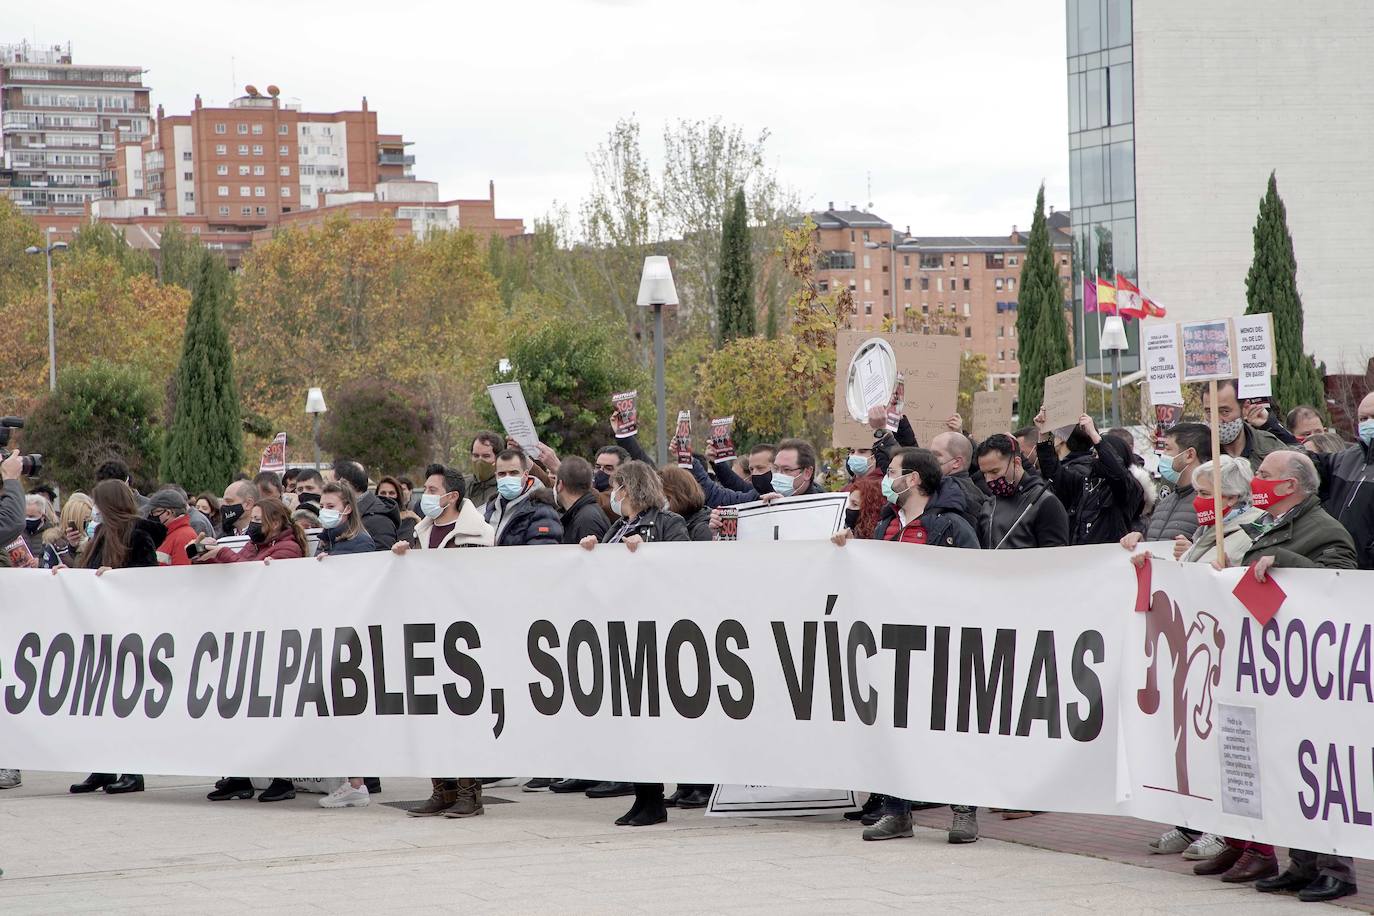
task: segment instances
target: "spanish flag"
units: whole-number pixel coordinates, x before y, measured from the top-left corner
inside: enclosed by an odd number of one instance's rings
[[[1099,313],[1106,315],[1117,315],[1116,294],[1116,287],[1112,282],[1099,276],[1097,280],[1097,293],[1096,300]]]

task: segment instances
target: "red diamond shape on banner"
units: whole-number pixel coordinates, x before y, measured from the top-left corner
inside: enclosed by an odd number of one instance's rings
[[[1276,614],[1286,599],[1286,594],[1276,581],[1271,571],[1267,574],[1264,582],[1257,581],[1252,566],[1246,570],[1233,592],[1235,596],[1247,610],[1262,626],[1267,624]]]

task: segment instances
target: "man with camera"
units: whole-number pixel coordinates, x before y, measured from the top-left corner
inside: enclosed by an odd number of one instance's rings
[[[0,478],[3,482],[0,488],[0,545],[7,544],[23,534],[26,513],[25,496],[20,481],[23,459],[17,450],[8,455],[0,464]]]

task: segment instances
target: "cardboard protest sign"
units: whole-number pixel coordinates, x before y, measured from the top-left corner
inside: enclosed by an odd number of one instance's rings
[[[679,466],[690,468],[692,463],[691,416],[690,410],[679,411],[677,422],[676,431],[672,441],[672,448],[677,457]]]
[[[286,432],[280,432],[262,452],[260,463],[260,472],[274,472],[279,474],[284,473],[287,467],[287,458],[286,454],[287,442],[287,436]]]
[[[515,440],[530,458],[537,458],[539,454],[537,432],[524,398],[522,389],[518,381],[491,385],[487,388],[494,407],[507,435]]]
[[[615,438],[627,438],[637,434],[637,391],[630,391],[611,395],[614,411],[612,422]]]
[[[972,436],[976,441],[981,442],[990,436],[999,433],[1008,433],[1012,431],[1012,411],[1014,400],[1014,393],[1008,387],[992,391],[975,391],[973,399]]]
[[[896,393],[900,408],[894,412],[897,419],[905,415],[923,445],[945,428],[945,420],[956,412],[962,344],[958,337],[855,330],[843,330],[837,333],[837,363],[832,444],[840,447],[871,448],[874,433],[866,421],[871,407],[891,406]],[[903,382],[903,391],[896,392],[899,374]]]
[[[1076,366],[1070,369],[1046,378],[1044,384],[1044,406],[1048,426],[1063,437],[1077,425],[1085,410],[1085,372],[1083,366]]]
[[[1182,394],[1178,344],[1178,325],[1171,322],[1147,323],[1143,329],[1146,364],[1149,389],[1152,402],[1157,405],[1180,405],[1184,403]]]
[[[1179,332],[1183,382],[1192,382],[1227,379],[1235,377],[1233,329],[1229,319],[1222,318],[1179,323]]]
[[[709,441],[714,451],[716,461],[734,458],[737,454],[732,432],[734,421],[732,416],[711,420]]]
[[[1272,397],[1272,377],[1275,363],[1273,341],[1272,316],[1266,312],[1237,318],[1234,322],[1239,365],[1237,398],[1243,400]]]

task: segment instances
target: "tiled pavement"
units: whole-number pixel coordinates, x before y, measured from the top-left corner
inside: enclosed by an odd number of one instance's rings
[[[512,804],[491,805],[486,816],[463,821],[409,818],[389,806],[326,812],[311,795],[276,804],[204,801],[205,779],[154,776],[146,793],[119,797],[69,796],[65,786],[80,774],[28,773],[21,789],[0,792],[0,913],[296,913],[326,911],[333,913],[822,913],[883,911],[1008,914],[1117,913],[1340,913],[1186,874],[1180,864],[1140,853],[1156,827],[1119,819],[1048,815],[1008,823],[983,813],[985,840],[971,846],[949,846],[940,829],[918,830],[915,839],[863,844],[857,825],[837,819],[717,819],[694,812],[673,812],[667,825],[638,829],[611,826],[630,801],[491,790]],[[416,799],[428,794],[427,780],[386,779],[381,800]],[[944,828],[948,810],[919,814],[925,826]]]

